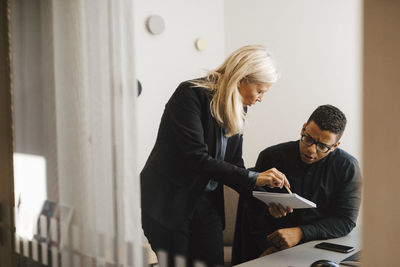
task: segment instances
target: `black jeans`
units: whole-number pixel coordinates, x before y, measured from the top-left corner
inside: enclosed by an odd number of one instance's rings
[[[215,207],[213,193],[204,192],[196,205],[192,218],[188,219],[180,229],[167,229],[160,223],[143,213],[142,214],[142,224],[144,232],[153,250],[158,254],[160,263],[162,265],[166,264],[160,260],[159,252],[163,251],[167,253],[168,263],[168,267],[176,266],[176,256],[180,256],[184,258],[187,266],[192,266],[197,260],[208,265],[206,266],[221,266],[224,264],[222,230],[223,230],[221,219]]]

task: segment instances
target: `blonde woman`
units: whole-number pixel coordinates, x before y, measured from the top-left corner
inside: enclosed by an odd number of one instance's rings
[[[166,105],[161,121],[155,145],[141,173],[142,224],[144,232],[154,251],[164,250],[169,256],[169,267],[174,265],[174,256],[179,255],[185,257],[189,264],[194,260],[199,260],[209,265],[223,265],[223,250],[222,233],[225,222],[223,192],[223,185],[227,185],[243,195],[250,195],[255,185],[274,187],[290,186],[284,174],[273,168],[261,173],[245,170],[242,157],[242,135],[246,109],[257,102],[261,102],[264,95],[277,80],[278,75],[270,55],[261,45],[249,45],[234,51],[219,68],[208,73],[207,77],[184,82],[180,84]]]

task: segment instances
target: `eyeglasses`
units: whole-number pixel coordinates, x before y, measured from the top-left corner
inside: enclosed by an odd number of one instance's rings
[[[316,147],[317,151],[324,153],[326,153],[330,151],[336,144],[336,143],[331,146],[327,146],[326,144],[315,141],[313,138],[308,135],[304,134],[304,130],[303,128],[303,133],[301,136],[301,142],[308,146],[312,146],[312,145],[316,144]]]

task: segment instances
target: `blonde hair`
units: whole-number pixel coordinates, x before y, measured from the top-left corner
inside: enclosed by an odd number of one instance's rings
[[[278,80],[278,75],[270,54],[262,45],[247,45],[236,50],[229,56],[219,68],[208,73],[205,78],[191,81],[194,85],[203,87],[213,92],[213,96],[210,105],[211,114],[219,124],[227,130],[227,137],[237,134],[241,134],[243,130],[245,114],[243,107],[242,98],[238,89],[238,84],[244,77],[250,83],[274,83]]]

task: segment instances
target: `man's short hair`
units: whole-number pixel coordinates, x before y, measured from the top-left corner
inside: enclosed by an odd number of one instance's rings
[[[347,120],[343,112],[336,107],[331,105],[322,105],[317,108],[311,115],[306,123],[309,124],[312,120],[316,123],[321,130],[326,130],[338,135],[338,140],[340,139],[345,129],[346,124]]]

